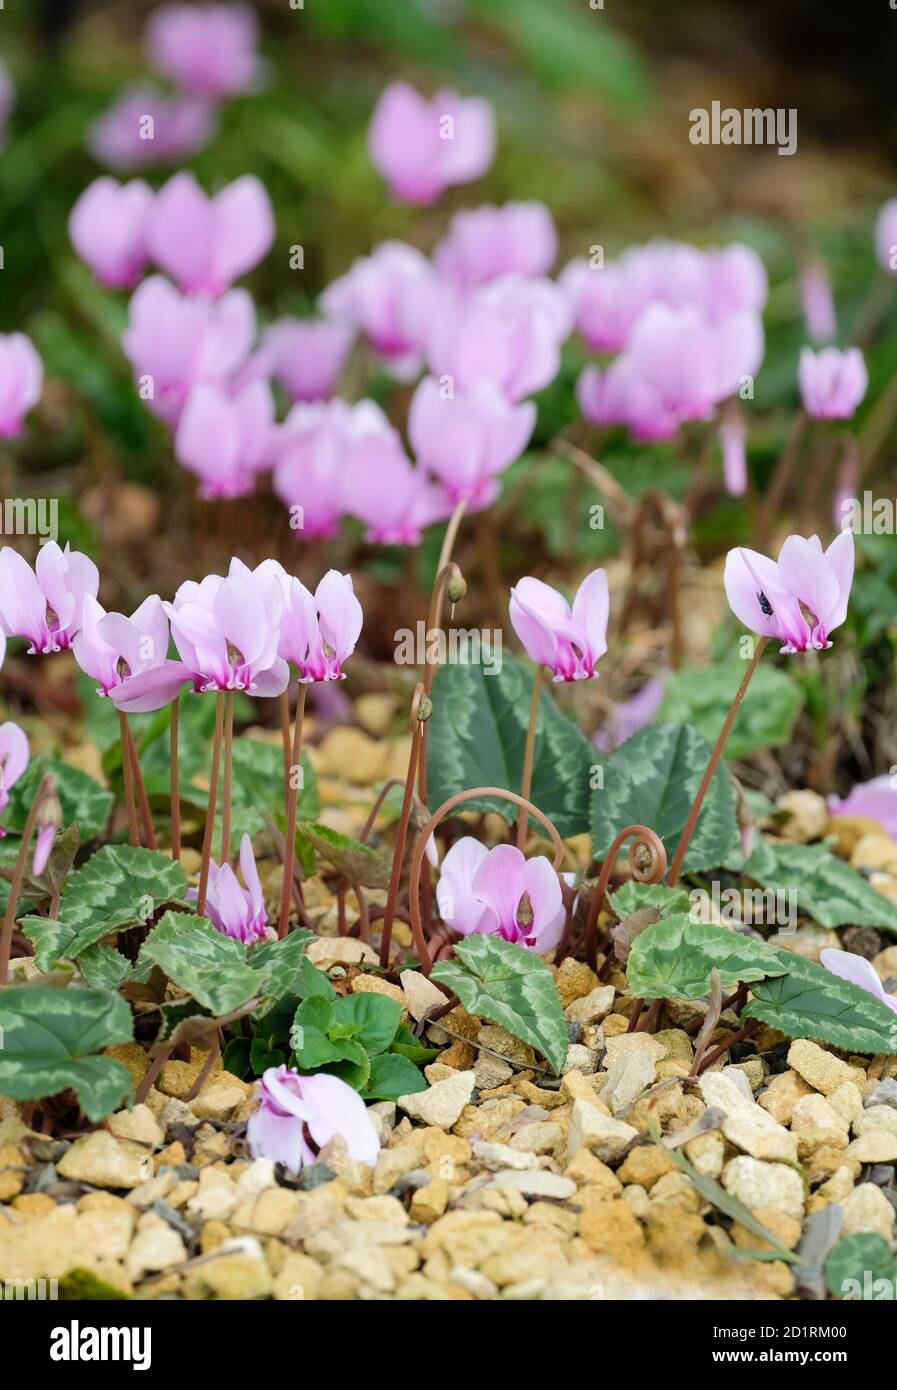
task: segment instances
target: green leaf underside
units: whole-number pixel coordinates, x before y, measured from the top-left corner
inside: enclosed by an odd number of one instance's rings
[[[431,975],[457,994],[468,1013],[490,1019],[543,1054],[556,1074],[560,1074],[569,1048],[566,1019],[552,974],[543,960],[516,944],[493,935],[473,934],[455,945],[455,959],[437,962]]]
[[[353,882],[367,888],[384,889],[389,885],[391,868],[386,859],[362,842],[340,833],[323,824],[303,823],[297,827],[297,836],[305,839],[318,855]]]
[[[108,1046],[133,1040],[133,1025],[130,1006],[116,993],[98,989],[56,989],[36,985],[8,989],[0,993],[0,1035],[4,1041],[0,1054],[0,1093],[18,1100],[40,1099],[70,1088],[76,1091],[81,1108],[89,1119],[97,1122],[117,1108],[131,1092],[131,1076],[121,1062],[95,1053]]]
[[[259,1013],[289,991],[300,972],[300,963],[312,934],[307,932],[292,932],[280,942],[265,942],[249,949],[241,942],[220,932],[205,918],[169,911],[152,931],[141,949],[140,960],[153,962],[177,985],[215,1015],[227,1014],[257,995],[263,1000]]]
[[[865,1232],[852,1234],[841,1239],[830,1252],[825,1262],[826,1281],[830,1291],[836,1298],[855,1297],[858,1291],[845,1286],[852,1280],[858,1285],[860,1299],[865,1299],[867,1292],[873,1299],[893,1299],[894,1285],[897,1280],[897,1260],[892,1253],[889,1241],[879,1234]],[[876,1281],[884,1279],[886,1283],[876,1288]]]
[[[655,884],[643,883],[631,878],[622,885],[620,889],[608,895],[608,902],[613,910],[621,920],[634,911],[645,908],[656,908],[663,918],[689,910],[689,896],[687,890],[679,887],[672,888],[662,883]]]
[[[742,1012],[742,1018],[756,1018],[793,1038],[813,1038],[849,1052],[873,1054],[897,1053],[897,1014],[873,995],[853,984],[834,975],[822,966],[790,952],[780,951],[780,956],[789,973],[774,979],[770,978],[752,985],[752,997]]]
[[[636,996],[644,998],[700,998],[709,992],[712,969],[718,969],[724,990],[730,990],[738,984],[762,980],[766,976],[783,974],[788,967],[779,951],[733,930],[713,925],[692,922],[688,915],[683,914],[664,918],[642,931],[634,941],[627,965],[628,988]]]
[[[803,703],[803,692],[791,676],[773,666],[760,664],[754,674],[726,742],[725,755],[727,759],[740,759],[759,749],[778,746],[787,741]],[[712,742],[717,736],[739,687],[743,674],[741,662],[720,664],[678,672],[669,677],[658,715],[659,720],[687,723]]]
[[[502,653],[500,672],[486,676],[483,665],[446,664],[440,668],[433,685],[433,714],[428,724],[428,802],[434,807],[463,789],[486,784],[516,790],[521,783],[529,710],[535,670]],[[530,799],[554,822],[563,838],[587,831],[590,772],[601,757],[575,725],[562,714],[551,688],[543,688],[540,699]],[[468,809],[495,811],[512,824],[518,816],[518,806],[500,798],[482,797],[466,803]]]
[[[824,846],[798,844],[758,837],[742,872],[766,888],[781,894],[786,902],[792,892],[799,907],[821,925],[831,929],[844,925],[871,926],[897,934],[897,906],[871,887],[864,877],[845,862],[831,854]]]
[[[591,812],[592,850],[597,859],[606,854],[621,827],[634,823],[648,825],[662,838],[669,860],[673,856],[711,754],[711,746],[697,731],[684,724],[657,724],[637,732],[606,760],[603,787],[592,793]],[[720,765],[713,776],[682,866],[684,873],[701,871],[721,864],[738,838],[735,793],[726,769]]]

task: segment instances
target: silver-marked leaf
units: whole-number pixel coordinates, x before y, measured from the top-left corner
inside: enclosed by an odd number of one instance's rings
[[[0,992],[0,1093],[18,1100],[41,1099],[71,1088],[77,1093],[81,1108],[89,1119],[97,1122],[118,1108],[131,1091],[131,1077],[121,1062],[96,1053],[111,1045],[134,1040],[131,1010],[118,993],[97,989],[58,989],[36,985],[10,988]]]
[[[101,944],[96,944],[85,949],[78,957],[78,967],[88,986],[96,988],[116,989],[132,976],[133,970],[132,962],[114,947]]]
[[[220,932],[205,918],[169,911],[153,929],[142,946],[139,960],[153,962],[177,985],[213,1014],[224,1015],[241,1006],[258,992],[259,977],[248,963],[247,947],[241,942]]]
[[[668,858],[672,858],[711,755],[710,744],[690,726],[682,724],[657,724],[638,731],[610,756],[604,766],[604,786],[592,793],[591,812],[592,850],[597,859],[606,854],[621,827],[635,822],[651,827],[664,842]],[[713,776],[682,866],[686,873],[720,866],[738,837],[735,793],[726,769],[720,765]]]
[[[730,990],[738,984],[761,980],[766,976],[784,974],[787,967],[780,952],[750,937],[722,927],[694,922],[685,914],[665,918],[648,927],[637,936],[631,948],[627,968],[627,977],[631,994],[644,998],[699,998],[709,992],[711,971],[718,969],[723,988]]]
[[[516,790],[520,787],[534,669],[502,653],[499,669],[482,665],[443,665],[433,684],[433,714],[428,724],[428,802],[434,807],[462,789],[487,784]],[[564,837],[587,831],[591,769],[601,761],[600,755],[573,723],[563,715],[550,688],[543,688],[540,699],[530,799],[550,817]],[[467,809],[496,811],[511,823],[517,819],[518,807],[500,798],[484,797],[465,803]]]
[[[679,887],[670,887],[663,883],[651,884],[632,879],[627,881],[616,891],[608,895],[609,904],[620,919],[637,910],[645,908],[656,908],[662,918],[677,913],[687,912],[689,908],[689,895],[686,889]]]
[[[742,1012],[742,1018],[757,1018],[792,1038],[812,1038],[852,1053],[897,1054],[897,1014],[872,994],[834,975],[818,964],[791,952],[779,951],[786,973],[775,979],[767,979],[752,986],[752,997]]]
[[[19,832],[23,829],[27,814],[43,775],[47,772],[53,773],[65,825],[77,820],[82,837],[86,840],[93,839],[102,832],[107,822],[113,803],[113,794],[81,770],[55,758],[40,755],[31,759],[26,770],[10,790],[10,800],[4,818],[6,828]]]
[[[551,971],[542,959],[516,944],[493,935],[473,934],[456,944],[454,959],[436,962],[431,977],[453,989],[469,1014],[488,1018],[544,1055],[555,1073],[560,1074],[569,1046],[567,1023]]]
[[[828,929],[844,925],[871,926],[897,934],[897,906],[870,886],[866,879],[849,865],[829,852],[824,846],[775,841],[758,835],[750,857],[744,866],[743,873],[781,896],[788,903],[790,894],[802,910]]]

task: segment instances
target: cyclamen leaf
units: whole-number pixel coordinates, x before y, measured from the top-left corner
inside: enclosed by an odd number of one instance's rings
[[[58,759],[40,755],[31,759],[25,771],[10,791],[10,799],[4,819],[7,828],[18,832],[23,829],[27,814],[43,775],[47,772],[53,773],[65,825],[77,820],[81,834],[85,840],[90,840],[101,834],[108,820],[113,802],[113,794],[82,771]]]
[[[755,672],[726,741],[725,754],[728,759],[740,759],[757,750],[786,743],[804,700],[803,692],[795,680],[786,672],[768,664],[761,664]],[[677,721],[689,724],[711,741],[716,738],[739,687],[743,674],[740,663],[727,662],[673,673],[667,681],[658,717],[662,721]]]
[[[556,1074],[560,1074],[569,1048],[567,1023],[551,971],[542,959],[516,944],[493,935],[473,934],[456,944],[454,959],[436,963],[431,977],[446,985],[457,994],[468,1013],[490,1019],[543,1054]]]
[[[433,714],[428,724],[428,802],[435,806],[464,788],[487,785],[516,789],[520,787],[534,670],[502,653],[500,668],[477,665],[448,664],[440,668],[433,686]],[[599,759],[595,748],[561,712],[551,689],[544,688],[540,697],[530,798],[552,819],[563,837],[587,831],[590,774]],[[495,811],[511,823],[517,819],[518,807],[502,798],[484,797],[465,803],[468,809]]]
[[[779,951],[779,956],[788,973],[752,985],[752,997],[742,1012],[742,1018],[756,1018],[792,1038],[811,1038],[853,1053],[888,1054],[897,1052],[897,1014],[873,995],[853,984],[834,975],[818,964],[791,952]]]
[[[325,825],[304,823],[297,826],[297,835],[306,839],[315,852],[350,880],[364,887],[379,889],[388,887],[391,870],[388,861],[364,843],[342,834]]]
[[[738,984],[761,980],[768,975],[783,975],[788,967],[777,950],[735,931],[713,925],[692,922],[685,914],[662,919],[639,934],[632,945],[627,966],[627,977],[631,994],[644,998],[699,998],[709,992],[711,971],[717,968],[724,989],[730,989]]]
[[[825,1262],[826,1281],[830,1292],[838,1299],[865,1299],[868,1293],[870,1299],[893,1298],[894,1285],[897,1280],[897,1261],[892,1253],[889,1241],[879,1234],[864,1232],[845,1236],[830,1252]]]
[[[847,863],[831,854],[824,846],[798,844],[758,837],[751,855],[743,867],[744,874],[781,895],[786,902],[791,893],[802,910],[823,926],[831,929],[843,925],[871,926],[897,934],[897,906],[870,886],[866,880]]]
[[[181,865],[163,853],[139,847],[109,845],[102,848],[68,879],[61,897],[58,921],[73,934],[65,946],[65,957],[75,960],[81,952],[107,935],[144,923],[165,904],[182,902],[188,885]]]
[[[428,1083],[418,1068],[408,1057],[392,1052],[375,1055],[371,1061],[371,1076],[363,1093],[365,1100],[394,1100],[401,1096],[418,1092],[427,1089]]]
[[[592,794],[591,811],[592,850],[597,859],[606,854],[621,827],[635,822],[649,826],[662,838],[668,857],[672,858],[711,755],[711,745],[689,725],[669,723],[650,726],[637,732],[608,758],[604,767],[604,785]],[[738,839],[735,792],[726,769],[720,765],[713,776],[682,866],[685,873],[700,871],[720,865]]]
[[[99,989],[57,989],[36,985],[10,988],[0,992],[0,1036],[4,1041],[0,1054],[0,1093],[21,1100],[45,1098],[70,1088],[76,1091],[81,1108],[90,1120],[99,1121],[118,1108],[131,1091],[131,1076],[119,1060],[96,1054],[112,1044],[133,1041],[133,1024],[130,1007],[117,993]]]
[[[621,920],[634,911],[645,908],[656,908],[662,918],[676,913],[687,912],[689,907],[689,896],[687,890],[679,887],[671,887],[662,883],[652,884],[630,879],[614,892],[608,895],[608,901],[613,910]]]

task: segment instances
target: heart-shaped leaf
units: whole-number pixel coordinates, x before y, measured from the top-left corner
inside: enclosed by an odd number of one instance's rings
[[[692,922],[685,914],[662,919],[643,930],[633,941],[627,964],[627,977],[632,995],[644,998],[699,998],[708,993],[713,968],[719,972],[723,988],[729,990],[738,984],[761,980],[766,976],[784,974],[787,967],[779,951],[733,930],[713,925]]]
[[[567,1023],[551,971],[542,959],[520,946],[493,935],[473,934],[456,944],[454,959],[436,962],[431,976],[453,990],[471,1015],[486,1017],[543,1054],[556,1074],[560,1074],[569,1048]]]
[[[368,888],[385,889],[389,884],[391,868],[387,860],[364,843],[322,824],[314,823],[302,823],[297,828],[297,836],[305,839],[315,852],[352,882]]]
[[[0,1093],[18,1100],[41,1099],[71,1088],[77,1093],[81,1108],[90,1120],[97,1122],[119,1107],[131,1091],[131,1077],[121,1062],[96,1053],[113,1044],[133,1041],[133,1023],[130,1007],[117,993],[96,989],[57,989],[37,985],[9,988],[0,993]]]
[[[400,1096],[414,1093],[427,1089],[428,1084],[421,1072],[408,1057],[389,1051],[373,1057],[371,1063],[371,1076],[363,1093],[365,1100],[395,1100]]]
[[[55,758],[39,755],[31,759],[25,771],[10,790],[10,800],[4,818],[6,828],[19,832],[23,829],[28,812],[42,778],[47,771],[53,774],[65,824],[77,821],[83,839],[90,840],[101,834],[108,820],[113,802],[113,794],[81,770]]]
[[[766,888],[780,894],[784,902],[794,900],[799,907],[823,926],[829,928],[845,925],[871,926],[897,934],[897,906],[870,886],[866,879],[849,865],[829,852],[824,846],[775,841],[759,835],[743,872]]]
[[[605,855],[622,827],[636,822],[651,827],[663,840],[668,858],[672,858],[711,755],[711,745],[695,730],[684,724],[657,724],[638,731],[609,756],[604,766],[603,785],[592,794],[591,810],[592,851],[596,859]],[[685,873],[699,871],[721,865],[738,838],[735,793],[726,769],[720,765],[713,776],[682,866]]]
[[[823,967],[792,952],[780,951],[779,955],[788,972],[777,978],[770,978],[752,985],[752,997],[742,1012],[742,1018],[757,1018],[792,1038],[812,1038],[852,1053],[891,1054],[897,1052],[897,1014],[872,994],[834,975]]]
[[[608,901],[613,910],[621,920],[632,912],[645,908],[655,908],[662,917],[689,911],[689,897],[686,889],[679,887],[672,888],[663,883],[653,884],[640,882],[632,878],[626,882],[616,891],[608,896]]]
[[[428,724],[428,803],[434,807],[461,790],[482,784],[518,790],[521,782],[529,710],[535,671],[502,653],[499,666],[445,665],[439,671],[433,685],[433,714]],[[561,712],[550,688],[543,688],[540,699],[530,799],[552,819],[563,837],[587,831],[591,772],[600,760],[594,747]],[[485,797],[465,803],[468,809],[496,811],[511,823],[517,819],[518,808],[504,799]]]

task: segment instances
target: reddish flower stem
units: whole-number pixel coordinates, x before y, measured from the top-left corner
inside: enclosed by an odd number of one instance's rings
[[[178,762],[179,746],[179,694],[172,702],[170,709],[170,809],[171,831],[171,852],[173,860],[179,861],[181,853],[180,809],[179,786],[179,766]]]
[[[120,751],[125,802],[127,813],[129,832],[129,841],[132,847],[139,846],[139,837],[136,806],[134,799],[133,774],[130,753],[130,738],[127,717],[123,711],[119,711]]]
[[[402,806],[396,836],[389,887],[381,931],[380,958],[381,969],[388,967],[393,924],[395,916],[397,898],[414,790],[415,778],[424,737],[422,720],[417,722],[412,738]]]
[[[545,669],[541,664],[536,671],[533,684],[530,706],[520,790],[522,798],[529,800],[531,790],[536,732],[540,700]],[[528,821],[528,813],[525,807],[521,809],[517,820],[516,837],[517,847],[522,853],[525,849]]]
[[[295,861],[295,845],[298,793],[298,780],[301,774],[301,754],[303,723],[308,684],[300,682],[298,686],[289,773],[289,787],[287,799],[287,822],[285,836],[283,874],[278,930],[278,937],[282,938],[287,934]]]
[[[53,790],[54,782],[52,774],[47,773],[42,778],[28,812],[13,870],[8,901],[0,935],[0,986],[6,986],[8,979],[8,972],[16,914],[32,838],[40,808],[47,795]]]
[[[678,881],[682,864],[697,822],[703,802],[720,759],[727,739],[751,679],[769,639],[763,635],[757,642],[754,654],[737,691],[715,745],[681,835],[670,869],[668,884],[673,887]]]
[[[219,691],[216,697],[216,713],[211,760],[209,794],[203,842],[200,876],[197,903],[197,913],[202,916],[204,912],[210,867],[214,822],[216,813],[220,758],[224,721],[224,692]]]
[[[285,805],[289,796],[290,771],[291,731],[288,688],[279,697],[279,706],[283,754],[284,774],[284,793]]]
[[[230,859],[231,802],[232,796],[233,708],[234,696],[232,691],[228,691],[225,695],[224,738],[224,769],[222,823],[221,864],[228,864]]]
[[[143,836],[148,848],[155,850],[157,846],[150,807],[140,764],[135,738],[126,717],[125,721],[128,740],[128,754],[131,766],[132,785],[136,792],[136,799],[139,807],[140,819],[143,830]]]

